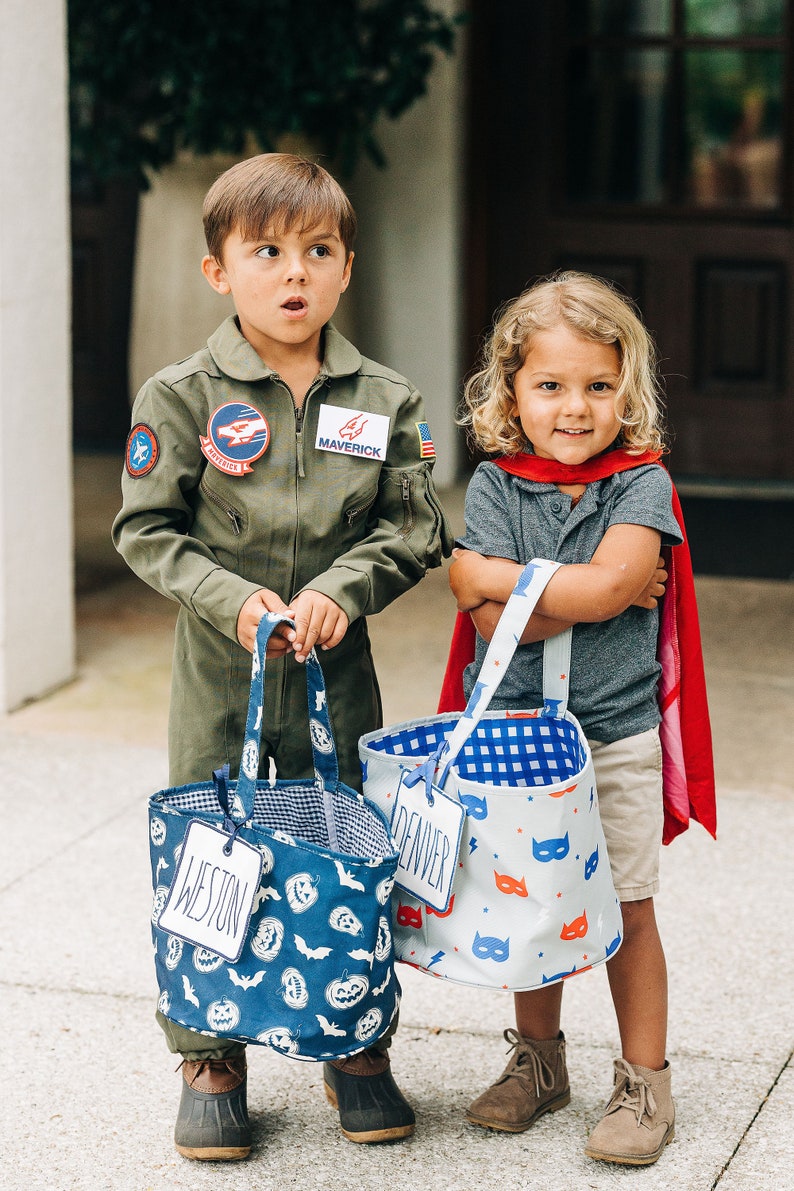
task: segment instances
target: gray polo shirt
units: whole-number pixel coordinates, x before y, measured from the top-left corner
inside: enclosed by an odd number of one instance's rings
[[[533,482],[509,475],[492,462],[480,463],[468,487],[465,506],[466,534],[458,544],[485,554],[524,563],[537,556],[566,564],[589,563],[607,529],[613,524],[638,524],[660,530],[663,545],[678,545],[683,539],[672,509],[670,475],[659,465],[644,466],[590,483],[576,505],[553,484]],[[573,629],[569,708],[580,722],[588,738],[608,743],[645,731],[660,721],[656,692],[660,668],[656,660],[658,611],[631,607],[608,622],[575,625]],[[519,647],[491,704],[493,710],[532,708],[542,705],[542,643]],[[478,634],[475,662],[466,669],[463,685],[468,699],[487,647]]]

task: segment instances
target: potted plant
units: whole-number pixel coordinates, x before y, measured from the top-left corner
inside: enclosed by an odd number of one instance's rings
[[[303,138],[334,162],[336,171],[349,175],[362,154],[384,164],[375,128],[382,117],[396,118],[424,93],[436,52],[451,52],[459,17],[450,17],[420,0],[304,0],[298,8],[285,0],[232,0],[228,3],[145,0],[68,0],[74,280],[75,439],[86,445],[114,445],[128,422],[126,363],[137,194],[149,185],[149,175],[173,161],[179,152],[243,154],[252,144],[267,152],[281,145],[285,136]]]

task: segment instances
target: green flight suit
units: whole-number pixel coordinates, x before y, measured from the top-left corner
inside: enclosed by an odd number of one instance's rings
[[[361,789],[358,738],[381,725],[381,704],[365,621],[415,584],[452,549],[452,537],[432,483],[432,460],[423,456],[421,428],[425,420],[421,396],[406,379],[365,358],[329,324],[325,329],[323,365],[298,412],[288,386],[264,363],[242,334],[233,315],[210,338],[205,349],[157,373],[142,387],[133,408],[133,426],[142,425],[155,448],[149,469],[135,470],[129,455],[122,479],[123,506],[113,525],[113,541],[132,569],[151,586],[181,605],[176,624],[169,730],[170,784],[209,780],[214,769],[227,762],[236,776],[242,747],[252,659],[236,640],[236,619],[246,598],[265,586],[288,603],[304,587],[320,591],[338,603],[351,621],[344,640],[332,650],[320,652],[343,782]],[[271,757],[281,778],[313,776],[304,668],[289,657],[267,661],[260,774],[266,777]],[[229,475],[208,461],[200,448],[213,412],[230,401],[245,403],[264,416],[270,429],[269,446],[244,474]],[[321,404],[388,417],[388,439],[381,459],[318,449],[315,444]],[[171,1046],[194,1058],[238,1051],[240,1044],[196,1036],[162,1020]]]

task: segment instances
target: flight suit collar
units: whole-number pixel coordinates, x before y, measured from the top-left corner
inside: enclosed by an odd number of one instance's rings
[[[238,326],[236,316],[232,315],[224,321],[208,340],[208,348],[213,358],[223,372],[234,379],[249,382],[273,377],[276,373],[264,363],[252,346],[241,333]],[[359,351],[329,323],[325,328],[324,358],[319,375],[332,378],[352,375],[358,371],[363,361]]]

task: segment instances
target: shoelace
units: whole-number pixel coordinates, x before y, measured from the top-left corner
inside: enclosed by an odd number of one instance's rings
[[[533,1046],[513,1029],[504,1030],[504,1039],[511,1043],[510,1049],[514,1052],[507,1069],[501,1079],[516,1078],[522,1083],[534,1087],[536,1096],[540,1098],[541,1091],[548,1092],[554,1087],[554,1071],[547,1061],[541,1056]]]
[[[606,1109],[606,1114],[612,1113],[626,1107],[635,1113],[638,1127],[642,1124],[643,1117],[652,1118],[656,1111],[656,1102],[652,1091],[645,1078],[637,1073],[623,1058],[615,1059],[615,1067],[618,1078],[612,1097]]]

